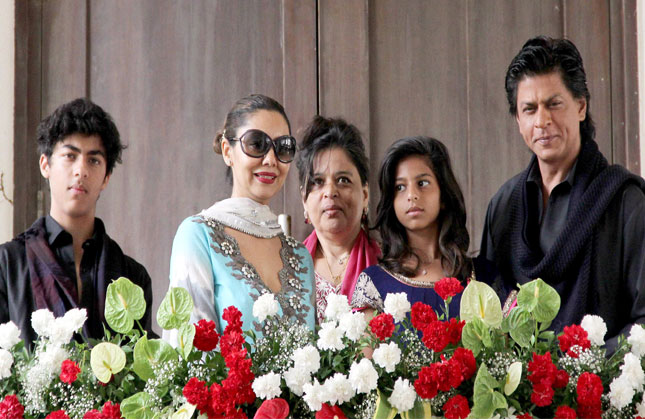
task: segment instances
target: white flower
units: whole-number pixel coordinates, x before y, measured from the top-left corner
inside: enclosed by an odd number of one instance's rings
[[[279,396],[281,393],[280,385],[281,381],[281,376],[273,372],[270,372],[262,376],[255,378],[252,385],[253,390],[258,398],[265,399],[271,399]]]
[[[341,404],[350,400],[355,394],[354,390],[347,376],[341,373],[337,373],[327,379],[324,384],[325,392],[328,402],[332,405]]]
[[[400,412],[405,412],[413,408],[415,403],[417,394],[411,385],[408,379],[398,378],[394,385],[393,391],[388,401],[392,406]]]
[[[627,341],[632,347],[631,351],[638,357],[641,358],[645,355],[645,329],[639,325],[633,325],[630,331],[630,335]]]
[[[16,325],[13,321],[10,321],[1,325],[0,326],[0,348],[7,350],[9,350],[21,341],[20,335],[20,331]]]
[[[55,320],[55,318],[52,312],[46,309],[40,309],[32,313],[31,318],[32,327],[37,334],[42,337],[50,337],[50,329]]]
[[[49,346],[45,351],[40,353],[38,357],[40,367],[49,373],[59,373],[63,361],[69,357],[68,352],[64,349],[58,346]]]
[[[347,338],[353,341],[360,339],[364,333],[366,328],[368,324],[365,318],[365,314],[361,312],[349,312],[341,315],[339,321],[339,326],[344,332]]]
[[[63,316],[55,319],[51,325],[49,330],[50,334],[50,342],[56,346],[61,346],[67,344],[71,341],[74,331],[71,327],[65,320]]]
[[[636,412],[636,415],[640,417],[645,417],[645,399],[638,403],[635,408]]]
[[[383,368],[389,373],[393,372],[396,366],[401,360],[401,351],[396,343],[391,342],[387,344],[380,344],[378,348],[373,352],[373,359],[379,366]]]
[[[317,346],[322,350],[342,350],[345,346],[342,341],[343,333],[342,329],[341,329],[336,326],[336,322],[332,321],[333,322],[325,322],[321,324],[321,328],[319,332],[319,338],[317,342]]]
[[[635,393],[634,389],[631,386],[626,378],[621,375],[621,376],[615,379],[610,385],[610,389],[609,396],[611,405],[619,410],[621,410],[626,406],[631,403]]]
[[[407,294],[403,292],[399,293],[389,293],[386,297],[384,303],[384,309],[386,313],[391,314],[396,322],[401,322],[405,317],[407,312],[411,311],[411,306],[407,298]]]
[[[631,353],[626,354],[624,359],[624,363],[621,367],[622,374],[620,376],[625,378],[632,388],[639,392],[643,392],[643,387],[645,383],[645,373],[642,368],[641,364],[640,359]]]
[[[605,343],[604,337],[607,331],[607,327],[604,321],[600,316],[594,315],[585,315],[581,323],[581,327],[587,332],[589,340],[593,344],[600,346],[604,345]]]
[[[266,293],[259,297],[255,302],[253,306],[253,316],[258,319],[261,323],[265,321],[267,317],[276,315],[279,309],[279,305],[272,293]]]
[[[367,393],[377,388],[377,383],[379,376],[372,363],[369,359],[362,359],[359,363],[353,362],[350,368],[349,376],[349,380],[353,389],[358,393]]]
[[[347,296],[332,293],[327,296],[327,306],[324,313],[325,319],[329,321],[338,320],[342,314],[347,313],[352,311],[349,305]]]
[[[66,312],[66,313],[63,317],[63,322],[65,326],[73,332],[80,330],[83,326],[87,319],[87,310],[84,308],[75,308]]]
[[[7,378],[11,376],[11,369],[14,360],[12,354],[8,351],[4,349],[0,349],[0,380]]]
[[[292,367],[286,371],[283,375],[287,386],[291,391],[298,396],[302,396],[304,391],[304,387],[311,379],[311,373],[303,369],[300,369],[296,367]]]
[[[313,345],[308,345],[304,347],[296,350],[290,358],[294,361],[294,367],[299,370],[302,370],[308,373],[313,373],[317,372],[320,367],[320,355],[318,351]]]
[[[327,400],[325,393],[325,389],[324,385],[319,384],[317,379],[314,379],[314,382],[312,383],[305,384],[303,388],[304,393],[303,398],[306,403],[311,411],[319,411],[322,407],[322,403]]]

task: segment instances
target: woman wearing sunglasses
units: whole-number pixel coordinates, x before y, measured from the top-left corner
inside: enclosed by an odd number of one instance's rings
[[[202,319],[215,321],[220,334],[227,325],[223,318],[224,309],[234,304],[241,312],[244,329],[254,329],[257,336],[262,336],[261,325],[253,318],[252,307],[258,296],[272,292],[280,305],[278,316],[314,327],[314,292],[312,259],[302,244],[283,234],[277,219],[268,206],[270,200],[280,191],[295,155],[296,141],[290,134],[290,124],[283,108],[277,101],[262,95],[252,95],[239,100],[228,113],[223,130],[214,139],[214,151],[221,155],[227,167],[227,176],[232,182],[232,197],[216,203],[211,207],[184,220],[178,229],[173,245],[170,266],[170,287],[182,286],[188,290],[195,302],[191,322],[197,322]],[[177,331],[164,331],[164,338],[176,345]]]

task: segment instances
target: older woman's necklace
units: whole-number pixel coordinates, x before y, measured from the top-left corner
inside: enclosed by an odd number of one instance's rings
[[[320,249],[322,256],[325,261],[327,266],[334,285],[338,285],[341,281],[341,278],[344,274],[346,270],[346,265],[350,254],[346,254],[338,259],[338,264],[342,269],[341,273],[337,275],[334,274],[327,258],[322,247]]]

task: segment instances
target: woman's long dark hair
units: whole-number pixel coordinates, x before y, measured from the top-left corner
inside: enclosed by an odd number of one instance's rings
[[[444,144],[433,138],[421,136],[400,139],[390,146],[383,161],[379,174],[380,198],[377,209],[377,218],[374,228],[379,230],[382,241],[382,253],[381,264],[391,271],[411,277],[415,276],[419,266],[420,258],[409,245],[405,227],[399,221],[394,210],[394,201],[397,167],[402,160],[411,156],[419,156],[426,159],[439,184],[441,205],[438,217],[439,235],[438,240],[442,266],[446,273],[463,281],[471,275],[472,262],[467,253],[470,239],[466,226],[466,210],[462,192],[452,170],[448,152]],[[410,258],[417,260],[414,269],[403,264]]]

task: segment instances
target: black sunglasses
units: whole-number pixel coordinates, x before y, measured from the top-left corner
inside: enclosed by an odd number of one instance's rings
[[[226,138],[230,141],[240,141],[242,151],[248,156],[255,158],[262,158],[273,148],[278,160],[283,163],[289,163],[293,161],[296,151],[296,139],[289,135],[281,136],[275,139],[271,139],[269,135],[262,131],[257,129],[250,129],[244,133],[238,138]]]

